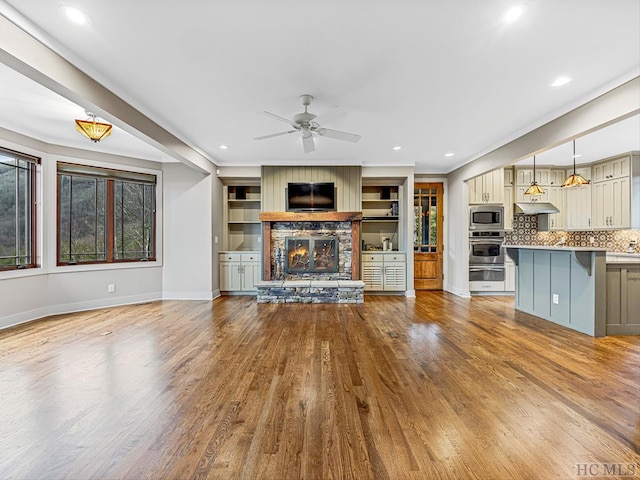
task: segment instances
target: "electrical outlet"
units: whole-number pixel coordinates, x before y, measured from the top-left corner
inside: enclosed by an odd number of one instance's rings
[[[590,245],[591,244],[593,245],[595,242],[595,237],[591,236],[589,238]]]
[[[219,243],[219,239],[218,236],[214,236],[214,244],[218,244]]]
[[[553,304],[559,304],[559,295],[557,294],[553,294]]]
[[[108,293],[114,293],[115,291],[115,284],[111,283],[112,284],[108,284],[107,289],[108,287]]]

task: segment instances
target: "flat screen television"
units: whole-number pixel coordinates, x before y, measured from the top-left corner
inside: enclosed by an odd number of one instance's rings
[[[335,202],[335,192],[334,183],[320,182],[314,183],[288,183],[287,194],[287,211],[334,211],[336,207]]]

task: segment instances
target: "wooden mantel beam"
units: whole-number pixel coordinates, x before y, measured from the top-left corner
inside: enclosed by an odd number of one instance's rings
[[[362,212],[259,212],[259,220],[263,222],[303,222],[307,221],[334,222],[345,222],[362,221]]]

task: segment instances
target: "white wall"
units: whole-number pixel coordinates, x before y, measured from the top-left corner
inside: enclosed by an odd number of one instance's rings
[[[212,182],[218,182],[213,175],[205,175],[180,164],[165,164],[163,168],[164,186],[164,218],[165,224],[163,245],[164,251],[164,266],[162,274],[163,298],[180,299],[209,299],[213,298],[212,251]]]
[[[163,284],[163,245],[162,241],[163,221],[163,194],[161,165],[153,162],[54,146],[0,128],[0,143],[3,147],[41,157],[42,162],[39,180],[41,194],[39,209],[39,268],[0,272],[0,328],[18,324],[48,315],[115,305],[148,301],[162,298]],[[85,265],[56,267],[56,172],[55,165],[57,161],[74,162],[158,174],[157,235],[158,261],[138,264]],[[108,284],[116,285],[113,293],[108,292]],[[209,206],[209,198],[205,203]]]
[[[606,93],[560,117],[455,170],[448,175],[448,191],[446,197],[449,218],[446,222],[450,242],[447,251],[447,262],[450,267],[445,289],[451,292],[465,296],[469,295],[468,274],[468,191],[465,180],[541,152],[549,148],[559,145],[640,112],[640,76]]]

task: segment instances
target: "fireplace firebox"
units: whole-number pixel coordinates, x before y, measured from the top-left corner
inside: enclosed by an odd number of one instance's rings
[[[334,236],[318,237],[286,237],[286,269],[287,273],[335,273],[339,271],[338,256],[338,239]]]

